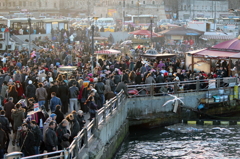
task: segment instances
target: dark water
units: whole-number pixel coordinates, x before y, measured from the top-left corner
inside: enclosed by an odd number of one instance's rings
[[[198,126],[196,127],[203,130],[202,132],[194,133],[176,133],[163,128],[152,129],[148,130],[137,130],[131,131],[129,136],[124,142],[121,147],[118,153],[116,154],[115,159],[169,159],[173,158],[180,159],[193,159],[197,158],[206,159],[204,158],[235,159],[240,158],[240,126],[235,126]],[[189,127],[187,124],[185,128]]]

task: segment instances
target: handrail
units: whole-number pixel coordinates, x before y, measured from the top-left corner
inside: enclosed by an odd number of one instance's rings
[[[198,80],[180,81],[164,83],[153,83],[149,84],[133,85],[128,85],[128,91],[133,90],[138,90],[134,93],[136,94],[129,94],[133,97],[143,97],[148,96],[163,95],[169,93],[175,94],[182,93],[195,92],[211,90],[215,90],[221,88],[221,87],[226,88],[232,87],[237,84],[238,84],[238,79],[235,77],[228,77],[224,78],[208,79],[202,80]],[[170,92],[159,92],[162,87],[165,87],[172,88],[172,91]],[[146,93],[141,93],[144,92]]]

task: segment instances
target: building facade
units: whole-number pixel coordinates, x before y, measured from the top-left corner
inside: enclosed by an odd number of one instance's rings
[[[158,19],[166,19],[165,11],[164,6],[164,0],[99,0],[96,4],[94,8],[94,15],[100,17],[113,17],[116,19],[121,19],[126,15],[150,15],[157,16]]]
[[[229,7],[228,4],[228,0],[215,0],[217,1],[209,0],[179,0],[178,5],[178,19],[182,20],[186,19],[203,18],[219,18],[228,15],[228,11]]]

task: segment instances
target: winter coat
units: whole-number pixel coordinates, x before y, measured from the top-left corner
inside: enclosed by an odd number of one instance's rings
[[[64,118],[64,114],[60,111],[59,110],[55,110],[55,112],[54,112],[57,116],[56,120],[57,124],[61,123]]]
[[[34,128],[32,128],[32,132],[34,136],[34,144],[32,145],[36,146],[40,146],[40,142],[42,137],[42,133],[39,127],[37,126]]]
[[[69,89],[69,98],[78,98],[79,91],[78,87],[74,86],[71,86]]]
[[[58,105],[62,105],[61,99],[55,96],[50,100],[50,106],[49,104],[50,108],[55,108],[57,104]]]
[[[41,87],[42,88],[38,88],[37,87],[36,92],[35,94],[38,101],[45,101],[45,100],[47,97],[47,92],[45,88]]]
[[[14,122],[13,129],[16,130],[22,125],[24,117],[25,112],[24,109],[20,108],[21,109],[17,109],[13,110],[12,115],[11,113],[11,118],[12,118]]]
[[[56,132],[51,128],[49,127],[46,131],[45,135],[45,139],[44,142],[46,146],[55,147],[58,145],[58,140]]]
[[[57,132],[58,144],[60,144],[64,141],[68,141],[68,139],[64,137],[65,134],[70,133],[68,129],[66,128],[68,127],[64,127],[62,124],[61,122],[57,129],[56,134]]]
[[[14,103],[10,102],[8,102],[4,104],[5,116],[9,119],[11,119],[11,114],[12,114],[11,110],[14,109]]]
[[[58,96],[61,100],[63,102],[68,101],[68,86],[66,85],[60,85],[58,89],[58,95],[60,96]]]
[[[8,88],[8,86],[7,85],[3,85],[1,89],[1,96],[4,97],[5,97],[6,93],[6,91]]]
[[[95,86],[96,91],[97,89],[98,94],[104,94],[105,87],[103,83],[101,82],[97,82]]]
[[[78,113],[78,115],[76,115],[76,118],[78,122],[80,127],[80,132],[84,126],[86,122],[83,115],[81,117]]]
[[[23,148],[20,150],[26,154],[23,155],[27,156],[30,156],[35,154],[34,147],[34,133],[33,135],[32,131],[28,130],[30,131],[25,132],[27,131],[23,131],[20,133],[19,144],[20,148]]]
[[[17,103],[18,101],[18,92],[12,91],[8,93],[8,97],[13,97],[13,103]]]
[[[5,132],[1,127],[0,130],[0,149],[4,149],[5,148],[5,144],[7,140],[7,136]]]
[[[31,84],[27,86],[26,89],[26,97],[30,98],[34,97],[35,98],[36,87],[32,84]]]

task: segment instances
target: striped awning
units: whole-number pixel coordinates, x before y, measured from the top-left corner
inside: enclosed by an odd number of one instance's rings
[[[122,52],[120,51],[111,49],[109,50],[105,50],[95,51],[95,54],[110,55],[120,54]]]
[[[233,35],[201,35],[200,37],[201,39],[205,39],[212,40],[210,39],[223,40],[230,40],[235,38],[235,36]]]

